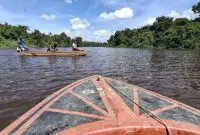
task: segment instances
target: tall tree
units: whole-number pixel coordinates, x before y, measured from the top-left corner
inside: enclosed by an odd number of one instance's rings
[[[77,43],[78,46],[82,46],[82,37],[76,37],[76,39],[75,39]]]
[[[195,5],[193,5],[192,9],[194,13],[200,13],[200,2]],[[199,16],[200,16],[200,15],[199,14]]]
[[[199,14],[199,17],[195,18],[194,22],[195,21],[196,22],[200,22],[200,2],[198,3],[192,7],[192,9],[195,14]]]
[[[169,27],[173,25],[173,18],[163,16],[161,17],[156,18],[156,20],[153,25],[153,26],[155,30],[155,31],[160,32],[166,31]]]

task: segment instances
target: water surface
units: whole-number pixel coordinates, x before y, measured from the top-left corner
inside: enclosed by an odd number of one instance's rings
[[[16,50],[0,50],[0,130],[4,128],[18,117],[20,116],[37,103],[60,88],[82,78],[97,74],[117,79],[136,85],[140,86],[163,95],[174,99],[196,108],[200,110],[200,53],[197,51],[169,50],[155,50],[135,49],[103,48],[83,48],[91,52],[85,57],[19,57],[15,51]],[[37,51],[46,51],[46,49],[40,49]]]

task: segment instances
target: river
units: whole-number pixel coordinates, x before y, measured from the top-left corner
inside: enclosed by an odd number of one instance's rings
[[[0,50],[0,130],[4,128],[18,117],[20,116],[37,103],[60,88],[82,78],[97,74],[121,80],[147,89],[158,93],[184,103],[200,110],[200,53],[197,51],[175,50],[158,50],[111,48],[83,48],[88,51],[88,56],[84,57],[32,57],[19,57],[15,51],[16,50]],[[38,51],[46,51],[46,49],[38,49]]]

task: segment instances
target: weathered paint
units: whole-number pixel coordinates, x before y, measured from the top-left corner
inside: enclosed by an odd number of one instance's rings
[[[167,126],[170,130],[171,134],[176,135],[185,134],[183,135],[200,134],[200,111],[196,109],[183,104],[168,98],[144,89],[142,88],[109,78],[97,76],[92,76],[76,82],[59,90],[45,99],[14,122],[2,131],[1,131],[0,135],[6,135],[13,134],[18,135],[25,134],[23,135],[36,134],[56,134],[63,135],[68,134],[77,135],[81,134],[90,135],[140,135],[144,134],[151,135],[155,135],[166,134],[166,130],[164,126],[143,112],[141,110],[136,104],[138,104],[142,107],[150,111],[161,119]],[[129,99],[126,99],[125,94]],[[131,98],[134,102],[130,101]]]

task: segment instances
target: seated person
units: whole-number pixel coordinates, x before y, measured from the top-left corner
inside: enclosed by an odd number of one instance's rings
[[[51,50],[49,46],[47,49],[47,52],[51,52]]]
[[[77,43],[75,42],[73,42],[72,47],[72,51],[82,51],[84,50],[80,50],[77,46]]]
[[[18,45],[17,50],[19,52],[28,51],[28,48],[25,44],[24,40],[20,37],[18,41]]]
[[[57,52],[58,51],[57,46],[55,43],[53,46],[47,48],[47,52]]]

